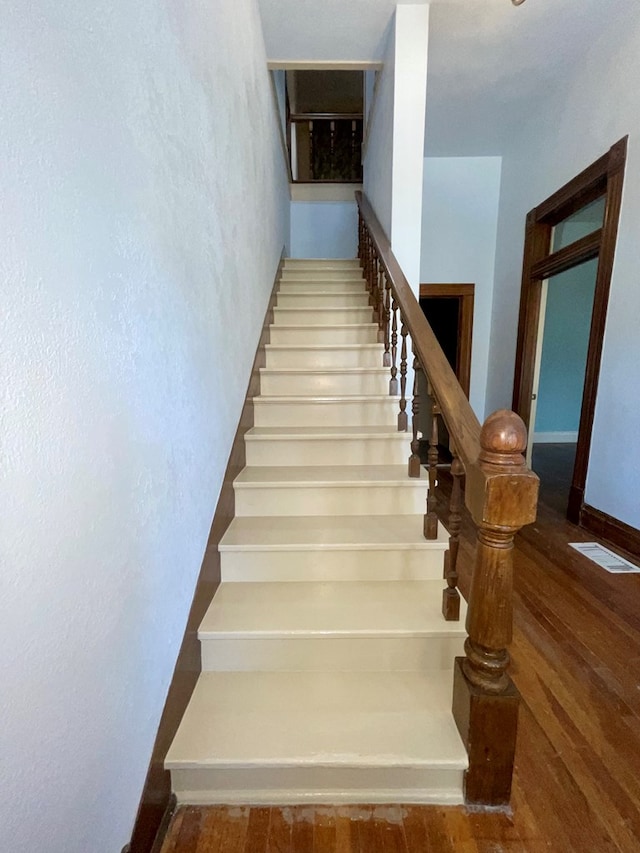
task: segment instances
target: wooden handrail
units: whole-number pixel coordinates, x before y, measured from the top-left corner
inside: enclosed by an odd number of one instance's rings
[[[457,454],[465,469],[467,481],[465,493],[466,504],[477,524],[482,523],[486,514],[485,500],[488,483],[497,476],[496,471],[488,471],[480,464],[481,446],[480,440],[481,426],[457,378],[435,336],[393,252],[389,241],[370,203],[363,192],[356,191],[356,200],[379,259],[391,284],[401,314],[408,328],[416,354],[433,390],[448,431],[454,442]],[[530,495],[531,499],[523,515],[529,520],[523,520],[521,526],[535,520],[537,501],[537,476],[528,470],[523,476],[535,486]]]
[[[454,485],[450,515],[450,545],[445,562],[446,588],[443,595],[443,615],[449,620],[458,619],[457,566],[461,478],[466,477],[465,502],[478,529],[477,544],[466,622],[465,658],[456,658],[454,673],[453,714],[469,755],[469,768],[465,776],[465,798],[471,803],[496,806],[508,803],[510,797],[518,713],[519,696],[508,675],[509,658],[508,649],[512,636],[513,538],[520,528],[536,519],[538,477],[527,468],[523,454],[527,444],[526,428],[518,415],[505,409],[492,413],[481,427],[419,304],[391,248],[389,241],[364,193],[355,192],[359,213],[359,255],[379,330],[379,339],[385,342],[385,365],[389,365],[388,342],[391,338],[390,394],[398,394],[396,359],[398,319],[402,339],[398,429],[408,430],[404,379],[407,371],[407,333],[410,337],[416,375],[423,371],[428,381],[432,420],[428,459],[429,488],[424,533],[431,540],[437,536],[436,496],[437,474],[437,417],[442,415],[449,433],[454,459],[452,470]],[[420,476],[416,419],[422,405],[419,399],[412,400],[413,419],[408,476]],[[414,394],[419,394],[419,381],[415,379]]]
[[[409,329],[416,353],[426,373],[437,398],[447,428],[454,439],[459,456],[466,470],[476,464],[480,453],[480,436],[481,426],[469,403],[416,298],[391,249],[390,243],[369,202],[362,192],[358,191],[355,195],[361,212],[366,222],[378,255],[394,290],[399,308]]]

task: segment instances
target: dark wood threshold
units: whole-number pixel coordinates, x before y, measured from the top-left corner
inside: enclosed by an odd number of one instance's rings
[[[220,583],[220,559],[218,545],[235,514],[233,481],[246,464],[244,435],[253,425],[254,418],[253,397],[260,393],[260,370],[266,363],[265,345],[269,338],[269,327],[272,321],[277,289],[284,260],[284,253],[280,260],[255,357],[244,404],[230,454],[212,524],[184,635],[160,722],[130,844],[127,853],[154,853],[158,850],[172,813],[173,802],[169,772],[164,770],[164,760],[192,694],[201,671],[200,645],[197,636],[198,628]]]
[[[627,552],[636,559],[640,557],[640,530],[633,527],[585,503],[582,508],[581,515],[581,526],[593,533],[600,538]]]

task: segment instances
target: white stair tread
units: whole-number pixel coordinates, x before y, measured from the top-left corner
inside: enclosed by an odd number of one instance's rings
[[[267,350],[290,351],[314,351],[331,352],[336,350],[345,351],[377,351],[382,352],[384,346],[380,343],[373,343],[365,344],[361,343],[351,344],[342,343],[336,344],[269,344],[265,345]],[[309,326],[308,329],[317,329],[317,326]],[[370,324],[376,328],[377,324]]]
[[[358,307],[333,307],[331,306],[322,308],[316,307],[284,307],[276,305],[273,310],[283,315],[296,313],[312,315],[320,312],[333,314],[337,315],[342,314],[355,314],[358,312],[369,311],[373,310],[371,306],[366,305]]]
[[[284,438],[291,440],[315,438],[343,439],[348,438],[355,439],[359,438],[364,439],[372,437],[380,437],[390,440],[397,440],[406,442],[408,448],[410,439],[406,432],[399,432],[391,426],[375,426],[360,425],[356,426],[304,426],[252,427],[245,435],[245,440],[267,439],[278,440]]]
[[[323,266],[336,265],[360,265],[360,261],[357,257],[347,258],[331,258],[309,257],[285,257],[284,262],[285,266],[294,265],[319,264]]]
[[[298,403],[306,405],[310,403],[323,404],[328,404],[345,402],[356,403],[361,402],[365,403],[372,402],[394,402],[397,404],[399,397],[384,394],[370,395],[346,395],[319,396],[304,396],[278,395],[268,396],[258,395],[254,397],[254,401],[273,403]],[[410,400],[406,409],[409,410]]]
[[[371,548],[378,550],[443,549],[448,543],[448,534],[443,525],[438,525],[438,539],[426,540],[423,534],[423,515],[359,516],[234,517],[219,545],[221,551],[254,550],[314,550],[320,547],[324,550],[339,550]]]
[[[442,591],[445,585],[443,580],[419,581],[295,582],[266,582],[221,583],[199,629],[199,639],[250,637],[260,639],[316,637],[331,638],[431,637],[466,636],[463,613],[461,622],[445,622],[441,612]]]
[[[415,485],[428,476],[426,471],[421,467],[421,478],[408,478],[407,467],[402,465],[371,465],[355,466],[293,466],[289,467],[279,466],[245,467],[235,479],[234,486],[248,488],[272,483],[281,486],[307,484],[315,486],[341,486],[371,484]]]
[[[323,324],[319,327],[317,324],[299,323],[297,324],[289,324],[285,327],[278,327],[278,330],[285,328],[288,330],[297,329],[306,330],[311,334],[315,332],[320,328],[325,329],[334,329],[342,331],[352,329],[358,330],[362,329],[366,329],[378,331],[378,323],[362,323],[340,324]],[[300,309],[277,309],[280,310],[286,310],[295,311]],[[304,309],[310,312],[318,309]],[[362,310],[360,309],[348,309],[351,310]],[[298,345],[293,345],[295,349]],[[360,346],[355,343],[354,346]],[[337,311],[341,309],[333,309]],[[343,346],[341,344],[336,346]]]
[[[452,670],[441,670],[389,672],[202,672],[165,762],[167,769],[214,767],[306,766],[415,767],[467,768],[467,756],[451,715]]]
[[[289,291],[278,291],[278,295],[291,296],[289,295],[310,296],[318,295],[327,296],[334,296],[336,291],[330,290],[323,290],[322,288],[325,282],[313,280],[302,283],[305,289],[303,293],[293,294]],[[345,291],[349,295],[355,295],[357,296],[368,295],[368,292],[365,288],[365,282],[363,278],[362,283],[362,290],[357,292],[349,291]],[[345,283],[351,284],[355,283],[352,279],[347,279]],[[292,280],[288,279],[285,284],[290,284]],[[359,285],[361,281],[356,281]]]
[[[387,376],[389,373],[389,367],[307,367],[303,368],[285,367],[277,367],[275,368],[260,368],[260,373],[268,375],[327,375],[331,376],[348,375],[365,375],[374,374]]]

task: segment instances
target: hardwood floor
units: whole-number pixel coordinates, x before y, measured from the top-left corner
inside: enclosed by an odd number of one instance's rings
[[[577,445],[573,443],[534,444],[532,459],[532,468],[540,478],[540,500],[563,516],[567,513],[569,494],[572,481]]]
[[[546,493],[537,520],[517,537],[515,555],[515,617],[511,674],[522,695],[511,814],[470,812],[462,808],[399,806],[378,807],[182,808],[176,813],[161,853],[414,853],[607,853],[640,851],[640,575],[609,575],[567,546],[569,541],[589,541],[593,537],[563,519]],[[461,592],[468,590],[472,549],[472,529],[465,519],[461,552]],[[441,476],[442,496],[448,491],[447,474]]]

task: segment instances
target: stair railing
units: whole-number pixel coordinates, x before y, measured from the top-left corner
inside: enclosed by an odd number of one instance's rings
[[[390,243],[365,195],[357,191],[356,198],[359,210],[359,255],[379,330],[379,339],[385,346],[383,365],[390,367],[390,394],[399,397],[398,430],[408,429],[406,382],[408,350],[406,337],[410,337],[414,371],[411,442],[408,476],[420,476],[418,415],[422,407],[429,407],[432,416],[428,458],[428,498],[423,533],[428,540],[437,538],[436,494],[438,451],[438,417],[442,417],[449,434],[452,453],[452,492],[449,513],[449,547],[445,559],[446,588],[443,593],[443,613],[446,620],[459,620],[459,593],[457,587],[457,564],[462,503],[462,481],[465,477],[464,501],[477,528],[477,542],[466,622],[465,657],[457,658],[454,665],[453,714],[468,754],[469,768],[465,776],[465,799],[469,803],[497,806],[509,804],[517,728],[519,695],[508,674],[510,642],[512,638],[513,540],[519,528],[536,520],[538,477],[525,465],[526,429],[520,417],[508,409],[492,413],[481,427],[390,247]],[[428,390],[427,401],[419,399],[420,373],[425,374]],[[400,362],[398,369],[398,329],[401,337]]]

